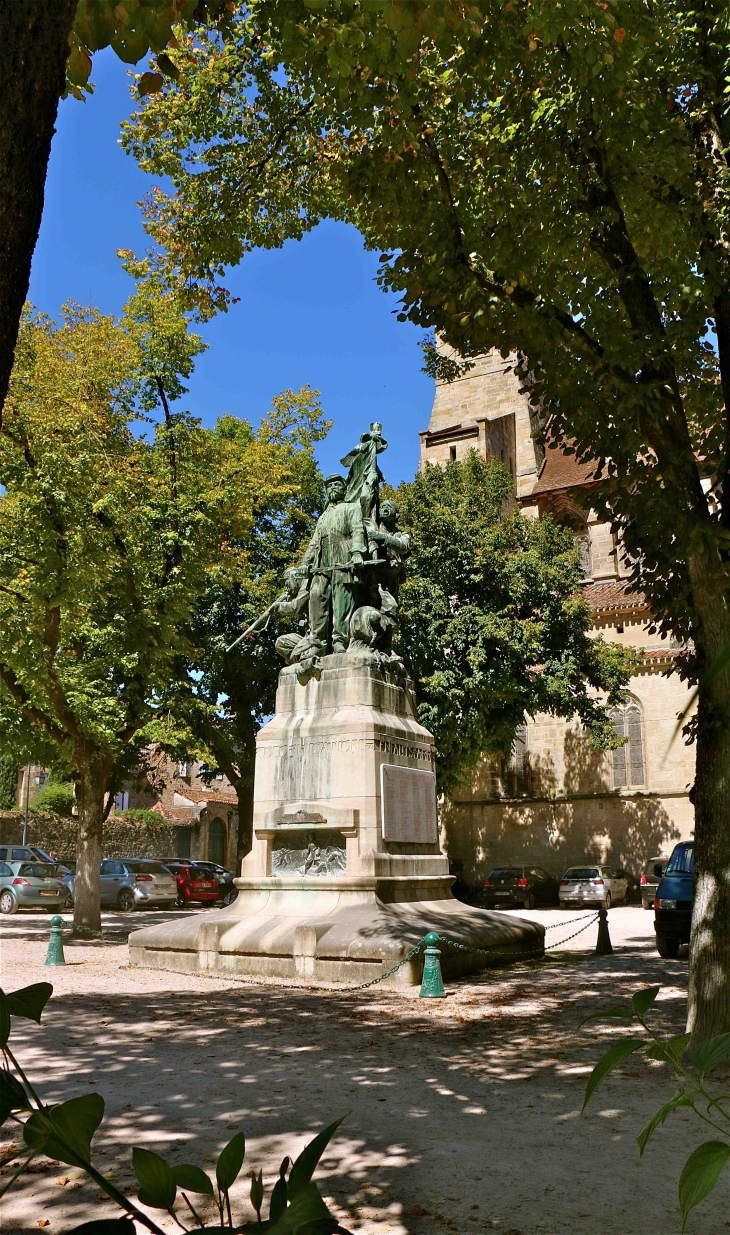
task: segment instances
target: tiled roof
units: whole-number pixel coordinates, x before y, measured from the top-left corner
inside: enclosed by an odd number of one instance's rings
[[[645,598],[642,593],[628,591],[628,582],[619,579],[605,582],[587,583],[584,589],[584,596],[591,609],[595,612],[618,609],[623,611],[646,608]]]
[[[548,445],[533,494],[540,494],[587,484],[593,480],[594,462],[580,463],[573,454],[566,454],[562,446]]]
[[[185,786],[184,790],[177,789],[176,792],[196,803],[205,802],[209,803],[231,805],[235,806],[237,803],[237,798],[235,794],[225,795],[209,790],[204,790],[192,789]]]
[[[151,809],[160,815],[169,822],[174,824],[181,825],[193,822],[197,823],[198,819],[193,806],[181,807],[167,807],[158,801]]]
[[[640,654],[642,659],[650,663],[658,663],[669,662],[675,659],[680,653],[682,649],[674,648],[668,646],[661,648],[640,649]]]

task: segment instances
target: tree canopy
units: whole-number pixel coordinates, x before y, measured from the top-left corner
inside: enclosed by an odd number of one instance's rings
[[[525,519],[512,501],[513,480],[504,465],[471,452],[463,462],[450,462],[445,468],[429,466],[411,483],[401,484],[396,492],[403,529],[410,533],[412,549],[407,580],[401,592],[401,641],[404,654],[418,684],[419,719],[436,735],[438,787],[446,793],[483,754],[509,756],[516,728],[540,711],[569,718],[577,714],[586,727],[592,744],[600,749],[617,745],[616,733],[603,708],[620,700],[634,661],[624,648],[590,636],[591,616],[580,589],[583,575],[571,533],[550,520]]]

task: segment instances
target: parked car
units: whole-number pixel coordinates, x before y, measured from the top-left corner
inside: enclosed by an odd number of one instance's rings
[[[177,882],[177,905],[183,907],[190,903],[208,903],[216,901],[220,895],[217,881],[209,871],[186,859],[167,860],[164,864]]]
[[[157,905],[171,907],[177,902],[177,883],[167,869],[158,862],[144,859],[104,859],[101,864],[100,875],[100,902],[103,907],[113,907],[127,913],[137,907]],[[74,895],[76,873],[62,877],[71,899]]]
[[[484,902],[487,907],[507,907],[519,904],[532,910],[538,904],[556,904],[558,899],[558,880],[539,867],[509,867],[493,868],[484,884]]]
[[[658,855],[648,861],[640,877],[642,906],[646,910],[653,910],[656,891],[667,867],[667,859]]]
[[[560,882],[559,897],[561,907],[601,904],[606,910],[613,904],[626,901],[629,884],[629,877],[626,871],[613,867],[601,865],[568,868]]]
[[[56,876],[54,866],[34,861],[2,861],[0,865],[0,913],[7,915],[14,914],[20,908],[41,908],[56,912],[65,905],[67,896],[66,889],[61,879]]]
[[[223,901],[227,901],[229,893],[233,890],[237,892],[233,884],[233,880],[235,877],[235,872],[218,864],[208,860],[197,860],[195,864],[202,869],[208,871],[216,880],[219,886],[219,895]]]
[[[694,891],[694,841],[677,843],[672,853],[661,881],[658,886],[654,903],[655,915],[656,946],[661,957],[677,957],[681,944],[689,943]]]

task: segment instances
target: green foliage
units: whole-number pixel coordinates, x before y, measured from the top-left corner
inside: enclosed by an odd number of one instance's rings
[[[51,812],[63,817],[71,817],[75,801],[74,786],[69,783],[47,784],[35,796],[30,809],[35,812]]]
[[[0,757],[0,809],[12,809],[15,805],[18,775],[18,764],[14,756],[5,754]]]
[[[462,774],[485,753],[509,755],[516,727],[538,711],[569,717],[577,713],[587,727],[593,744],[600,748],[616,745],[616,734],[594,692],[601,691],[610,705],[620,698],[633,662],[629,653],[590,635],[591,619],[581,593],[581,570],[571,534],[549,519],[526,520],[513,503],[513,481],[504,465],[471,452],[463,462],[454,462],[443,468],[430,466],[396,491],[403,529],[410,533],[412,549],[407,580],[401,591],[401,647],[417,682],[420,720],[435,734],[439,785],[447,793]]]
[[[683,1235],[689,1214],[712,1190],[730,1156],[730,1115],[725,1106],[726,1094],[712,1095],[705,1086],[705,1075],[725,1060],[730,1052],[730,1034],[722,1034],[701,1044],[687,1062],[685,1058],[693,1035],[687,1034],[663,1040],[646,1024],[645,1015],[654,1004],[660,988],[656,986],[639,990],[633,995],[630,1006],[612,1008],[588,1017],[584,1021],[609,1018],[620,1018],[637,1022],[644,1032],[643,1037],[622,1039],[611,1048],[596,1065],[587,1082],[583,1110],[598,1087],[609,1073],[628,1056],[643,1050],[645,1057],[670,1065],[677,1088],[672,1097],[652,1117],[636,1138],[641,1156],[653,1134],[676,1110],[688,1108],[701,1120],[721,1134],[725,1139],[704,1142],[695,1149],[686,1162],[679,1180],[678,1189]]]
[[[730,170],[713,152],[730,147],[730,121],[725,83],[730,67],[727,4],[693,7],[673,0],[662,6],[591,4],[570,14],[552,0],[531,3],[528,26],[521,4],[464,5],[457,0],[381,5],[259,0],[240,10],[229,33],[184,36],[171,54],[179,74],[146,102],[126,128],[125,142],[145,170],[171,177],[174,193],[155,190],[146,203],[147,225],[194,300],[214,306],[226,303],[219,271],[254,246],[276,247],[328,216],[351,221],[381,258],[380,282],[403,298],[401,316],[437,332],[463,358],[495,348],[512,355],[555,435],[569,439],[580,459],[596,459],[600,500],[629,552],[635,581],[648,593],[661,630],[694,642],[700,661],[709,654],[706,601],[729,590],[721,482],[727,468],[725,403],[730,402],[730,255],[724,242]],[[711,496],[701,486],[698,456],[715,482]],[[432,335],[425,346],[428,365],[440,364]],[[718,332],[719,358],[708,341],[708,323]]]
[[[254,1223],[234,1224],[229,1192],[241,1172],[245,1155],[244,1132],[237,1133],[221,1152],[216,1165],[216,1187],[203,1169],[193,1164],[172,1165],[150,1148],[133,1146],[132,1165],[138,1184],[141,1204],[170,1213],[182,1230],[235,1231],[245,1235],[298,1235],[348,1235],[329,1211],[312,1176],[326,1148],[343,1119],[326,1128],[306,1146],[293,1165],[285,1158],[271,1199],[269,1219],[260,1220],[265,1194],[262,1171],[252,1173],[251,1198],[259,1220]],[[156,1235],[165,1235],[158,1225],[93,1165],[91,1143],[104,1115],[104,1101],[98,1093],[87,1094],[53,1106],[46,1105],[30,1085],[8,1044],[11,1014],[39,1021],[53,987],[43,982],[6,995],[0,989],[0,1043],[5,1051],[4,1066],[0,1068],[0,1123],[8,1116],[21,1126],[29,1154],[0,1190],[1,1197],[39,1154],[82,1168],[103,1192],[144,1227]],[[186,1193],[214,1197],[219,1210],[220,1228],[201,1221]],[[188,1212],[195,1224],[185,1228],[176,1209],[178,1193],[182,1194]],[[119,1235],[134,1235],[131,1227],[122,1220],[105,1224]],[[2,1166],[16,1156],[15,1147]]]

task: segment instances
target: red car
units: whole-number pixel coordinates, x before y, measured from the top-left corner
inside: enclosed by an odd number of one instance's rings
[[[207,871],[186,859],[158,859],[170,872],[176,880],[178,889],[177,900],[178,907],[183,907],[190,903],[201,903],[214,902],[219,898],[220,894],[217,880]]]

